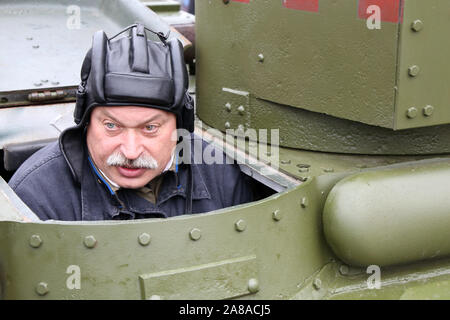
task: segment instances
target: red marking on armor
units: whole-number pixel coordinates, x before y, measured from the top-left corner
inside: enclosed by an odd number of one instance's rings
[[[235,2],[249,3],[251,1],[249,0],[231,0]]]
[[[314,12],[318,12],[319,8],[319,0],[282,0],[283,6],[290,9],[306,11]]]
[[[372,14],[367,12],[368,7],[372,5],[376,5],[380,7],[381,11],[381,21],[386,22],[390,22],[397,23],[403,21],[403,4],[404,0],[359,0],[358,14],[360,19],[368,19]]]

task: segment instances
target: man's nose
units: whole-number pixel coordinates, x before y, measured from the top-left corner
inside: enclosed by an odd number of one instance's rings
[[[128,130],[124,135],[124,137],[121,146],[121,151],[126,158],[132,160],[133,160],[139,157],[142,153],[144,149],[142,143],[141,138],[137,133],[132,130]]]

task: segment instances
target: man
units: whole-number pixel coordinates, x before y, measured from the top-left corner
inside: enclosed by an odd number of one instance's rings
[[[187,92],[188,83],[182,47],[178,40],[168,40],[161,34],[157,34],[161,42],[149,41],[143,25],[138,24],[129,27],[109,40],[101,30],[94,35],[92,48],[88,52],[83,63],[74,116],[77,125],[66,130],[61,134],[58,141],[36,152],[16,172],[9,183],[12,188],[25,203],[43,220],[90,220],[131,219],[174,216],[184,214],[206,212],[251,201],[252,193],[245,176],[236,165],[180,163],[180,155],[177,150],[176,128],[192,133],[194,120],[192,101]],[[191,134],[184,137],[184,145],[192,145]],[[130,29],[130,36],[113,39]],[[182,154],[182,159],[194,159],[195,155]],[[182,148],[182,152],[188,152],[195,148]]]

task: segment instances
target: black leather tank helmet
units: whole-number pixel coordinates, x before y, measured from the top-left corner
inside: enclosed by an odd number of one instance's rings
[[[113,37],[109,39],[103,31],[98,31],[94,34],[92,47],[87,53],[82,66],[81,75],[81,83],[78,88],[76,105],[74,113],[75,123],[80,126],[88,122],[90,113],[95,106],[127,106],[131,105],[161,109],[175,114],[177,119],[177,128],[182,128],[192,132],[194,128],[194,112],[192,99],[188,93],[188,78],[182,44],[178,39],[167,40],[166,36],[148,29],[141,24],[137,23],[126,28]],[[162,42],[154,41],[147,39],[146,30],[157,35]],[[129,30],[129,36],[117,37],[121,34]]]

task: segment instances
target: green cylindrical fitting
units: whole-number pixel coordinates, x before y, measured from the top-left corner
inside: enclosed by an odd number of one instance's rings
[[[426,259],[444,257],[450,255],[450,244],[448,237],[450,226],[449,210],[450,206],[450,161],[432,161],[400,168],[379,170],[355,174],[344,179],[337,183],[328,195],[323,212],[323,225],[325,238],[336,255],[350,266],[366,267],[370,265],[387,266],[417,262]]]

